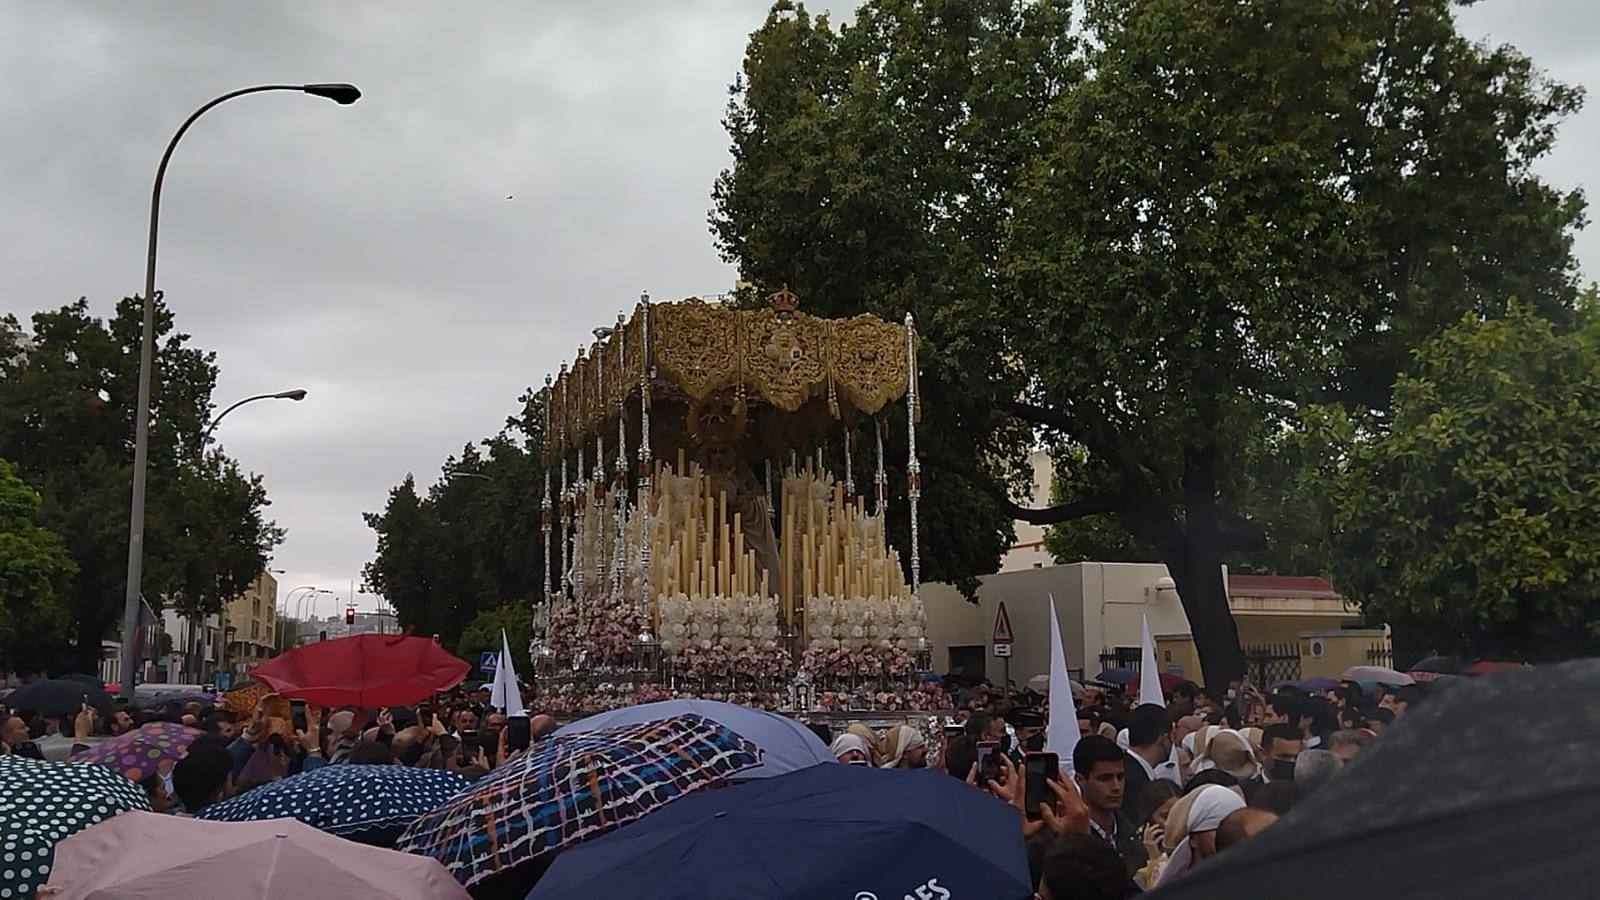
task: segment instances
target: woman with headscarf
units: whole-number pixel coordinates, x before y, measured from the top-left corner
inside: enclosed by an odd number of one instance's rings
[[[911,725],[897,724],[889,729],[885,735],[881,751],[884,761],[880,764],[880,768],[923,768],[926,761],[926,740],[921,731]]]
[[[830,748],[840,764],[868,766],[872,764],[872,752],[869,744],[859,735],[850,731],[846,731],[835,738]]]
[[[861,722],[854,722],[846,728],[846,733],[855,735],[860,738],[868,749],[869,757],[869,763],[874,766],[879,765],[882,761],[879,737],[871,727]]]
[[[1164,844],[1170,850],[1170,857],[1153,881],[1154,888],[1168,883],[1216,853],[1215,832],[1227,814],[1245,807],[1245,802],[1234,790],[1215,784],[1209,784],[1179,799],[1168,815]]]

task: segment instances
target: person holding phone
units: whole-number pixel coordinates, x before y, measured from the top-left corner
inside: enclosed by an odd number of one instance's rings
[[[1088,810],[1090,831],[1114,849],[1122,859],[1130,877],[1144,867],[1148,860],[1147,852],[1134,825],[1121,810],[1127,785],[1123,751],[1113,741],[1098,735],[1090,735],[1081,739],[1073,751],[1074,776]]]

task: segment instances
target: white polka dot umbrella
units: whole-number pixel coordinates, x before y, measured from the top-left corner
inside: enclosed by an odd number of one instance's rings
[[[120,775],[99,766],[80,763],[57,763],[9,755],[0,755],[0,900],[31,898],[48,877],[57,840],[127,810],[150,810],[143,789]]]
[[[324,767],[266,784],[202,810],[195,818],[219,821],[257,821],[290,816],[325,832],[369,844],[389,846],[412,821],[442,805],[471,782],[467,777],[452,771],[401,766],[338,764]]]

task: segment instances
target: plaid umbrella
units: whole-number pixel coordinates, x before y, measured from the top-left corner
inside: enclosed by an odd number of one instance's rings
[[[234,822],[291,817],[326,832],[363,843],[390,846],[403,829],[420,816],[445,803],[469,784],[469,778],[453,771],[390,765],[359,765],[343,764],[323,767],[263,785],[204,809],[195,818]]]
[[[195,739],[204,734],[201,730],[175,723],[153,722],[119,736],[111,738],[73,756],[72,761],[91,763],[116,771],[131,781],[140,781],[153,775],[167,773]]]
[[[397,842],[396,849],[436,858],[462,883],[468,886],[619,826],[706,785],[760,764],[761,754],[754,744],[723,726],[697,715],[682,715],[668,719],[551,738],[496,769],[434,811],[415,820]]]
[[[128,810],[150,810],[144,792],[137,784],[99,766],[41,761],[9,754],[0,756],[0,898],[29,898],[48,878],[57,841],[88,826]]]

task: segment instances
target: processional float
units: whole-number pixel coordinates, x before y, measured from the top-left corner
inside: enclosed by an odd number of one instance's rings
[[[785,289],[768,296],[765,308],[737,308],[692,298],[668,304],[643,300],[550,377],[536,399],[544,417],[544,603],[536,604],[533,652],[541,704],[560,715],[677,696],[698,696],[782,709],[926,709],[938,705],[939,693],[916,680],[928,663],[924,611],[919,594],[916,333],[909,313],[901,326],[867,315],[828,320],[800,312],[796,296]],[[906,489],[910,528],[909,567],[887,540],[886,512],[892,499],[882,453],[889,415],[906,416]],[[858,493],[853,462],[862,438],[873,442],[871,490]]]

